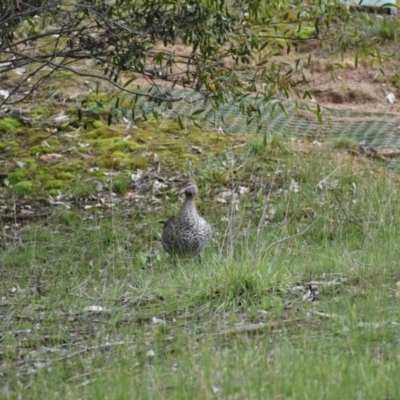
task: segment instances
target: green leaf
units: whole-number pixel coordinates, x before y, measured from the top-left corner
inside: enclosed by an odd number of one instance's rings
[[[179,127],[183,130],[184,129],[184,125],[181,119],[181,117],[179,114],[177,119]]]
[[[192,116],[198,115],[204,112],[206,110],[203,108],[199,109],[198,109],[192,112],[191,115]]]
[[[123,86],[124,88],[130,85],[130,84],[138,79],[135,75],[134,77],[130,79],[126,82],[125,83]]]

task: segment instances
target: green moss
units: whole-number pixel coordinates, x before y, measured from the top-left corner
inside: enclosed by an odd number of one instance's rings
[[[57,173],[57,175],[58,179],[63,180],[70,180],[74,178],[76,176],[72,173],[68,172],[61,172]]]
[[[96,163],[98,167],[102,168],[111,169],[118,169],[121,167],[121,163],[122,163],[121,159],[117,157],[112,157],[114,156],[110,155],[105,157],[100,157]]]
[[[54,197],[55,196],[59,195],[59,190],[57,189],[51,189],[47,191],[49,192],[48,193],[49,195]]]
[[[48,139],[47,138],[46,143],[52,147],[56,148],[57,147],[60,145],[60,141],[57,139],[51,138],[53,139]]]
[[[52,189],[57,190],[62,189],[64,186],[64,182],[61,180],[51,180],[47,182],[46,182],[44,186],[44,188],[48,190]]]
[[[25,159],[26,167],[27,170],[33,171],[37,169],[38,165],[36,161],[37,160],[31,159]]]
[[[47,169],[49,168],[43,168],[39,170],[38,171],[36,175],[36,180],[42,183],[45,183],[53,179],[54,179],[54,177],[52,173]]]
[[[84,199],[88,197],[97,193],[97,187],[95,182],[87,181],[87,180],[83,182],[79,182],[68,190],[69,194],[73,195],[76,200]]]
[[[42,151],[42,148],[43,147],[35,145],[37,146],[32,146],[29,151],[30,156],[31,155],[35,155],[39,153],[39,155]]]
[[[76,159],[69,160],[65,160],[62,164],[62,170],[59,170],[59,172],[71,172],[75,176],[80,172],[85,173],[86,175],[87,171],[88,164],[86,161],[77,159],[75,158]]]
[[[182,153],[181,156],[184,160],[197,160],[198,156],[194,154],[190,153]]]
[[[133,140],[124,140],[119,137],[111,137],[107,138],[99,138],[92,143],[98,154],[104,154],[112,152],[131,152],[139,150],[144,150],[146,147],[140,144]]]
[[[112,169],[135,168],[147,168],[147,161],[144,157],[138,156],[131,156],[133,155],[122,151],[115,151],[110,154],[108,152],[105,154],[97,153],[95,159],[95,165],[101,168]]]
[[[21,196],[29,194],[33,191],[34,186],[33,182],[29,181],[20,181],[13,186],[14,193],[17,195]]]
[[[131,167],[135,167],[138,169],[143,169],[147,168],[148,164],[147,159],[146,159],[142,157],[133,157],[130,161],[130,165]]]
[[[94,128],[101,128],[105,126],[105,125],[102,121],[98,120],[97,121],[93,121],[92,124]]]
[[[160,135],[156,136],[155,132],[151,131],[139,131],[133,136],[136,141],[140,143],[150,143],[157,138],[156,140],[160,143],[164,143],[167,139],[168,141],[167,135],[160,133]]]
[[[5,118],[1,120],[0,121],[0,132],[8,133],[11,132],[15,132],[17,129],[18,128],[22,127],[22,123],[16,119],[8,117]]]
[[[295,32],[294,35],[296,38],[303,39],[307,39],[314,35],[315,33],[315,27],[313,26],[306,26],[308,27],[304,27]]]
[[[29,137],[32,141],[34,140],[35,142],[31,144],[36,144],[41,142],[41,141],[46,139],[48,137],[48,133],[42,129],[34,128],[28,128],[24,126],[23,128],[19,128],[16,133],[19,136]]]
[[[105,156],[106,157],[100,157],[97,163],[98,167],[103,167],[107,169],[119,169],[127,165],[124,163],[125,155],[126,154],[114,153],[113,154]]]
[[[72,151],[70,148],[70,154],[74,154],[72,153],[78,154],[76,153],[84,154],[88,154],[88,153],[90,149],[91,148],[87,147],[80,146],[80,147],[72,149]]]
[[[2,143],[3,152],[6,153],[11,153],[11,154],[15,152],[19,149],[19,144],[17,141],[13,140],[9,141],[6,141]]]
[[[10,173],[8,176],[8,180],[12,185],[18,182],[20,182],[26,179],[26,172],[19,170],[20,171],[15,171]]]
[[[131,180],[129,176],[121,176],[123,177],[118,177],[112,180],[112,190],[117,193],[119,194],[123,194],[124,193],[128,190]]]
[[[169,121],[164,123],[157,129],[162,132],[171,133],[177,135],[182,135],[187,134],[187,131],[186,130],[182,130],[178,123],[174,121]]]
[[[205,154],[209,155],[211,161],[219,154],[225,154],[226,148],[239,140],[237,136],[220,136],[201,131],[197,128],[183,130],[173,121],[162,124],[163,129],[158,129],[158,125],[147,122],[143,122],[138,129],[132,130],[129,139],[118,126],[108,127],[96,116],[91,116],[91,121],[86,122],[90,130],[81,129],[74,134],[47,137],[43,129],[24,127],[24,138],[14,134],[11,141],[6,139],[0,144],[0,151],[4,152],[5,161],[3,168],[12,185],[29,180],[50,195],[57,195],[59,191],[68,192],[78,198],[84,198],[97,192],[97,185],[99,181],[105,182],[109,178],[103,173],[110,170],[122,171],[126,170],[145,169],[150,165],[160,162],[176,171],[187,168],[188,162],[201,163]],[[113,192],[125,193],[130,183],[130,176],[118,176],[111,181]],[[68,149],[68,154],[58,160],[40,156],[50,153],[57,153],[61,149]],[[14,158],[18,153],[18,160],[25,162],[25,166],[16,170]],[[90,177],[91,184],[86,183],[76,186],[81,177]],[[143,154],[144,151],[157,153],[157,158]],[[225,168],[222,168],[218,181],[223,180]],[[46,109],[37,108],[37,114],[46,113]],[[93,167],[99,167],[99,170],[87,171]],[[201,149],[201,156],[195,146]],[[74,186],[67,184],[73,180]]]
[[[28,115],[34,118],[37,117],[48,117],[52,115],[52,111],[51,109],[47,107],[42,106],[40,107],[35,108],[28,113]]]
[[[85,137],[88,139],[111,138],[114,137],[121,137],[121,133],[114,131],[116,130],[112,130],[106,126],[102,126],[104,127],[97,128],[85,133]]]
[[[126,151],[131,152],[137,150],[142,150],[146,147],[142,145],[130,140],[120,140],[115,142],[113,146],[111,146],[110,151]]]
[[[44,154],[48,154],[55,153],[57,148],[50,145],[50,143],[48,143],[50,146],[51,147],[49,147],[45,145],[38,145],[32,146],[29,150],[29,154],[31,155]]]

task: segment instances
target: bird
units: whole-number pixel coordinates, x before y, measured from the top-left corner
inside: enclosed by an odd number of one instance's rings
[[[196,183],[192,178],[184,181],[178,195],[185,194],[185,200],[178,214],[169,218],[164,224],[161,238],[163,249],[172,256],[195,255],[199,255],[201,261],[202,252],[209,244],[211,237],[212,230],[210,224],[198,213],[195,202],[196,197],[198,193],[198,189]]]

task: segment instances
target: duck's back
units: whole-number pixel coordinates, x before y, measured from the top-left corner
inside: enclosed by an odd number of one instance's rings
[[[171,254],[196,254],[201,252],[208,244],[211,237],[211,227],[197,212],[193,215],[182,212],[176,216],[172,217],[165,222],[162,233],[162,242],[164,250]]]

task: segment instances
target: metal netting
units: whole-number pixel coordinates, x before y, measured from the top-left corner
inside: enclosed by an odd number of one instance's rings
[[[385,113],[344,110],[325,110],[322,123],[319,122],[316,113],[310,108],[303,104],[292,101],[281,101],[285,108],[286,113],[276,106],[272,113],[273,102],[265,106],[265,111],[259,121],[247,124],[247,118],[241,113],[238,104],[225,104],[220,106],[219,110],[214,113],[212,119],[207,120],[202,124],[208,128],[220,129],[225,132],[236,133],[245,133],[256,132],[259,123],[262,127],[259,133],[280,133],[289,137],[308,138],[314,138],[320,140],[339,138],[349,138],[362,145],[375,147],[395,149],[400,148],[400,113]],[[171,113],[188,114],[203,108],[207,111],[211,111],[211,105],[200,102],[190,104],[184,100],[174,104]],[[196,95],[186,91],[174,91],[174,95],[184,94],[188,97],[196,98]],[[144,107],[150,111],[153,107],[148,104]]]

